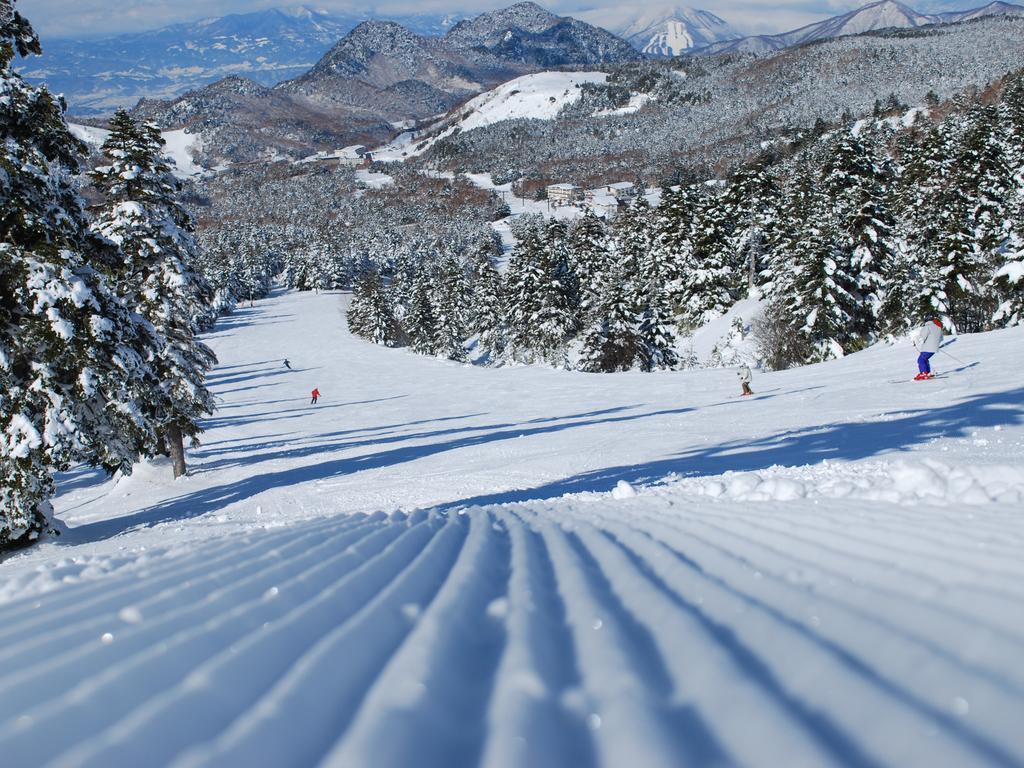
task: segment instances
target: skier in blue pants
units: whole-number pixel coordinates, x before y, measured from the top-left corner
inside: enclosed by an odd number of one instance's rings
[[[923,325],[918,334],[918,348],[920,353],[918,359],[919,372],[914,380],[926,380],[934,377],[931,371],[930,358],[938,352],[944,336],[941,321],[936,318]]]

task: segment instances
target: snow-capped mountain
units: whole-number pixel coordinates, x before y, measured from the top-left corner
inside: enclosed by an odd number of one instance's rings
[[[864,33],[878,30],[915,28],[928,25],[959,22],[992,15],[1024,15],[1024,7],[1003,2],[993,2],[981,8],[941,14],[923,14],[896,0],[878,0],[855,10],[788,32],[776,35],[760,35],[712,44],[698,50],[700,54],[730,53],[734,52],[755,53],[778,50],[820,40]]]
[[[1024,6],[1007,3],[1000,0],[996,0],[987,5],[974,9],[963,11],[946,12],[939,15],[943,21],[951,22],[966,21],[993,15],[1010,15],[1017,16],[1024,15]]]
[[[626,43],[607,32],[574,19],[556,16],[529,2],[459,22],[442,38],[419,35],[394,22],[369,21],[361,24],[335,46],[311,70],[293,81],[281,84],[277,89],[315,102],[375,110],[390,120],[428,117],[445,111],[463,99],[518,75],[542,68],[565,66],[590,66],[639,58],[639,54]]]
[[[639,12],[632,8],[620,9],[600,9],[580,14],[580,18],[603,27],[629,42],[640,51],[650,56],[667,57],[676,56],[718,42],[738,39],[742,35],[722,19],[708,11],[679,6],[654,6],[645,6]]]
[[[444,37],[444,46],[467,53],[474,51],[485,51],[506,61],[533,67],[548,67],[561,66],[571,63],[589,65],[623,62],[638,58],[636,53],[628,43],[605,30],[571,17],[560,17],[531,2],[522,2],[505,9],[483,14],[456,24]]]
[[[250,160],[282,153],[302,156],[317,151],[355,143],[372,144],[391,138],[391,124],[433,117],[478,94],[519,76],[550,68],[589,68],[638,59],[643,56],[624,40],[584,22],[551,14],[533,3],[520,4],[455,24],[445,36],[423,36],[394,22],[368,21],[359,24],[304,73],[271,89],[235,76],[187,93],[173,100],[143,102],[136,113],[169,128],[188,127],[204,131],[204,149],[212,162]]]
[[[230,75],[241,75],[268,86],[300,75],[316,63],[336,42],[370,16],[357,14],[335,15],[302,6],[213,18],[165,27],[157,30],[100,39],[43,40],[44,56],[26,59],[21,70],[30,81],[45,81],[53,91],[64,93],[74,114],[106,114],[118,106],[132,105],[140,98],[170,98]],[[459,20],[459,16],[419,14],[396,19],[413,32],[431,35],[443,34]]]

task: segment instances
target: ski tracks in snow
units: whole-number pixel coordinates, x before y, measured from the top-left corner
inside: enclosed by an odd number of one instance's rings
[[[458,511],[345,517],[253,534],[229,547],[217,539],[174,561],[130,569],[0,608],[0,750],[6,766],[219,765],[438,766],[824,766],[1020,766],[1024,760],[1019,720],[1024,703],[1024,632],[1020,518],[1000,506],[975,510],[977,526],[967,533],[928,509],[879,505],[860,515],[842,507],[721,504],[710,508],[651,493],[622,500],[592,496]],[[988,531],[1010,527],[1018,538],[992,542]]]

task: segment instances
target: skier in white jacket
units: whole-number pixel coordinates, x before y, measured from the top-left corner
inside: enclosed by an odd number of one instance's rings
[[[748,396],[753,394],[750,385],[752,378],[752,373],[750,367],[747,365],[742,365],[737,373],[740,380],[743,396]]]
[[[932,356],[938,352],[944,337],[941,321],[937,319],[933,319],[925,324],[918,332],[916,345],[920,353],[918,360],[919,373],[914,380],[923,380],[933,378],[929,361]]]

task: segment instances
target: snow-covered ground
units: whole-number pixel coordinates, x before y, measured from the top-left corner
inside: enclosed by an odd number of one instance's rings
[[[7,766],[543,766],[1018,766],[1024,764],[1024,458],[1024,328],[956,339],[936,359],[942,378],[916,384],[910,345],[875,348],[833,363],[754,377],[754,398],[743,399],[730,369],[597,376],[530,367],[474,368],[362,343],[344,331],[343,296],[279,293],[222,321],[207,339],[222,359],[212,381],[221,402],[199,447],[191,449],[192,476],[175,483],[160,465],[106,483],[86,469],[62,476],[56,508],[68,527],[64,535],[0,563],[0,763]],[[307,397],[314,385],[324,396],[314,408]]]

